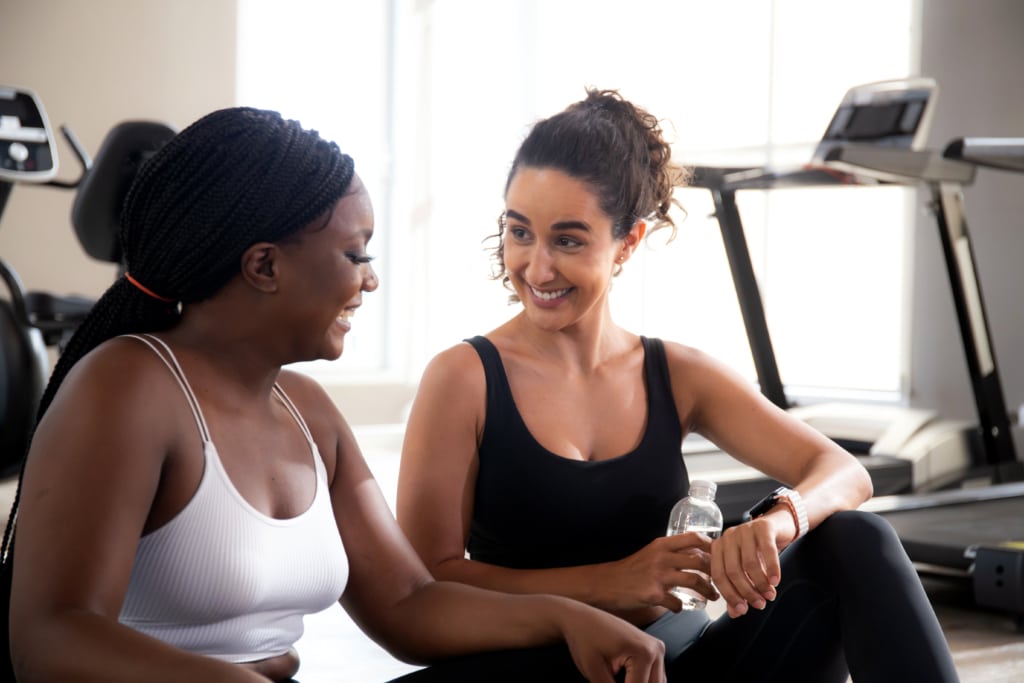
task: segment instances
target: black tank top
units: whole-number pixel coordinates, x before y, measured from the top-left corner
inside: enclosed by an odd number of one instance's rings
[[[622,559],[665,533],[671,507],[688,490],[688,477],[681,453],[682,431],[670,384],[664,348],[660,340],[640,337],[644,348],[644,376],[647,393],[648,415],[646,430],[638,447],[627,454],[601,461],[580,461],[564,458],[545,449],[532,437],[515,405],[499,353],[489,339],[479,336],[467,340],[476,350],[483,363],[487,389],[485,425],[478,456],[479,462],[474,507],[467,547],[471,559],[512,568],[547,568],[597,563]]]

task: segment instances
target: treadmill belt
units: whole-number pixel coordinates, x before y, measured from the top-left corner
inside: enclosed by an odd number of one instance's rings
[[[896,529],[911,561],[968,571],[973,559],[964,555],[967,549],[978,545],[995,546],[1008,542],[1024,542],[1024,496],[944,505],[938,507],[880,512]]]

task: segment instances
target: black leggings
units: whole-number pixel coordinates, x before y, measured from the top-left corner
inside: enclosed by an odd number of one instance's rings
[[[807,681],[843,683],[850,674],[856,683],[925,681],[939,683],[959,680],[943,634],[920,581],[890,524],[877,515],[851,511],[835,514],[781,555],[782,577],[776,600],[762,611],[755,610],[736,620],[724,615],[715,621],[700,639],[668,666],[669,680],[683,680],[688,676],[718,681]]]
[[[736,620],[724,615],[717,619],[697,642],[666,666],[669,681],[828,683],[844,683],[850,674],[856,683],[923,681],[941,683],[959,680],[944,637],[920,581],[890,524],[877,515],[854,511],[836,513],[781,554],[782,578],[776,599],[762,611],[753,610]],[[497,652],[452,659],[394,680],[404,683],[423,683],[431,681],[582,681],[564,645],[551,647]]]

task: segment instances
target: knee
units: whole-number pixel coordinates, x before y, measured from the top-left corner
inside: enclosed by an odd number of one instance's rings
[[[814,536],[817,543],[827,547],[830,555],[846,562],[857,563],[859,559],[872,558],[877,559],[880,553],[885,554],[895,552],[899,558],[905,557],[899,537],[887,520],[877,514],[854,510],[836,512],[825,520],[809,534],[808,538]]]
[[[882,544],[894,541],[898,542],[898,537],[889,522],[878,514],[856,510],[846,510],[835,513],[822,522],[814,531],[828,537],[834,537],[847,543],[852,540],[862,539],[875,545]]]

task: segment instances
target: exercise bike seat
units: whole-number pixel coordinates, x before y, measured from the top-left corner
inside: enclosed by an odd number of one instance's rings
[[[79,182],[71,212],[71,222],[80,245],[90,257],[103,262],[117,264],[120,271],[123,267],[119,236],[120,210],[130,186],[142,163],[150,157],[177,132],[171,126],[151,121],[127,121],[114,126],[106,135],[90,166]],[[23,294],[24,313],[27,323],[41,332],[46,345],[62,348],[73,332],[90,311],[94,301],[89,298],[73,295],[55,295],[47,292],[31,291]]]
[[[123,122],[113,127],[106,136],[78,188],[71,211],[72,224],[78,241],[89,256],[100,261],[121,264],[122,258],[119,236],[119,226],[121,209],[132,182],[142,164],[177,133],[175,129],[163,123],[141,120]]]

